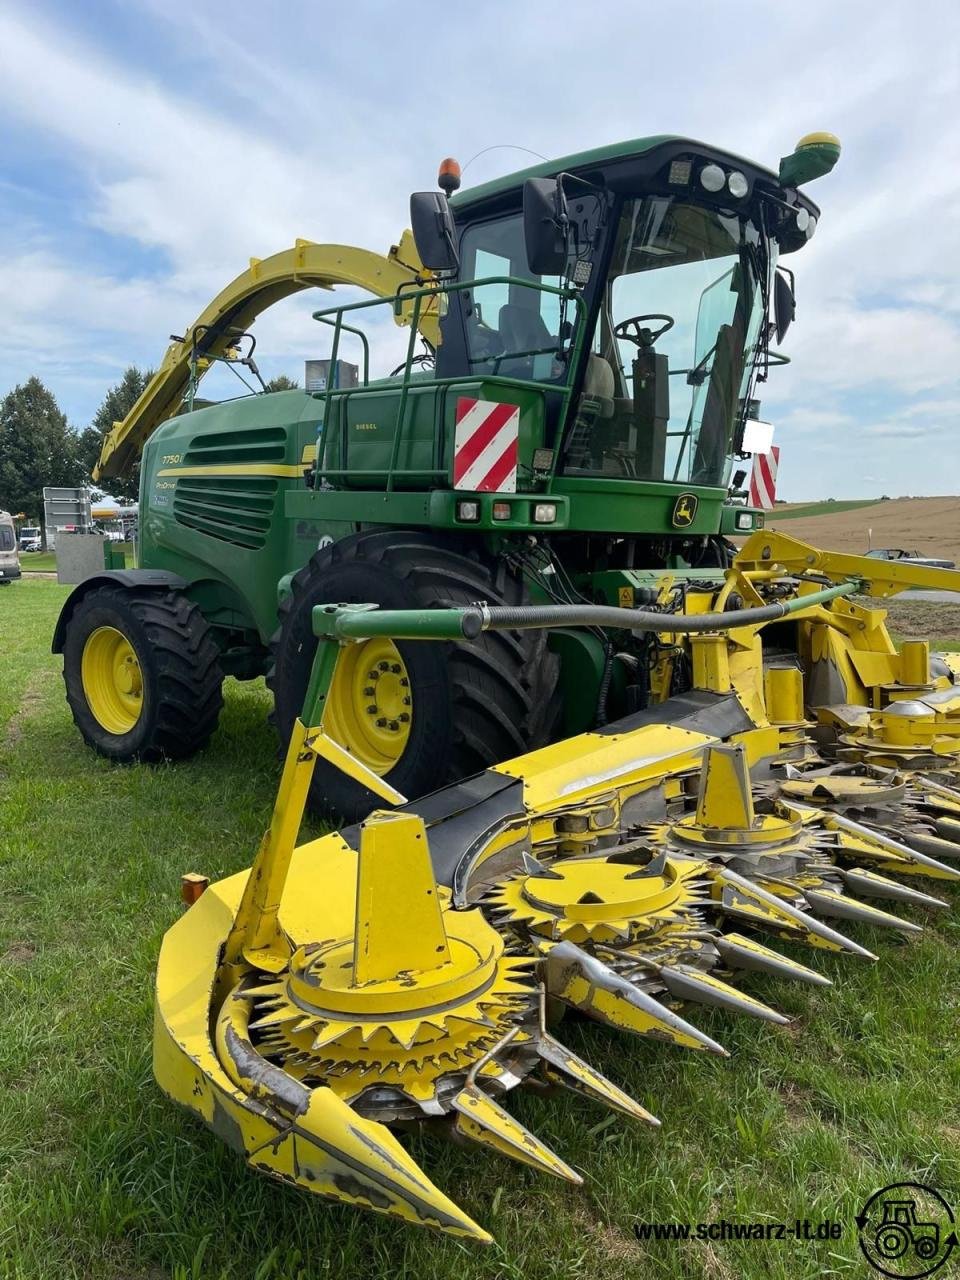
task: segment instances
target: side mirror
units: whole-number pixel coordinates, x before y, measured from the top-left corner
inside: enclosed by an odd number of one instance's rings
[[[421,192],[411,194],[410,203],[411,226],[417,250],[424,267],[432,271],[455,271],[459,265],[459,259],[454,222],[446,196],[439,192]]]
[[[782,270],[778,269],[775,274],[774,283],[774,319],[776,336],[778,344],[782,343],[785,335],[791,323],[795,317],[796,305],[793,283]]]
[[[526,254],[529,268],[534,274],[545,276],[561,276],[566,268],[568,254],[567,235],[567,202],[560,183],[555,179],[532,178],[525,181],[523,188],[523,217]]]

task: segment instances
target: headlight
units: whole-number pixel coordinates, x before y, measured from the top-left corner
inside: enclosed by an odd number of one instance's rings
[[[542,524],[553,523],[556,519],[557,508],[555,503],[542,502],[535,504],[533,514],[533,522]]]
[[[803,208],[798,208],[796,214],[796,225],[799,231],[806,232],[810,221],[810,215],[807,209]]]
[[[480,505],[478,501],[459,501],[456,510],[458,519],[463,522],[477,522],[480,518]]]
[[[738,171],[732,171],[727,180],[727,185],[730,192],[735,198],[742,198],[747,194],[749,187],[748,182],[744,174]]]
[[[735,525],[738,530],[748,530],[752,528],[754,518],[752,513],[748,511],[737,513],[735,520]]]
[[[700,181],[705,190],[712,193],[719,192],[724,187],[726,178],[724,171],[718,164],[708,164],[700,172]]]
[[[817,225],[817,220],[812,214],[809,218],[806,229],[806,237],[808,240],[812,238],[815,232]]]

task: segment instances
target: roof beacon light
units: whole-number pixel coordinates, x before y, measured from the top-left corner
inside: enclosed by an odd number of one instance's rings
[[[438,173],[438,185],[448,197],[458,190],[461,184],[461,167],[458,161],[451,157],[447,157],[441,161]]]

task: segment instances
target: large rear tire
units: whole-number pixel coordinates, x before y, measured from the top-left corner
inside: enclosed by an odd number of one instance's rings
[[[482,633],[477,639],[446,642],[372,640],[348,647],[329,700],[326,724],[333,737],[410,799],[545,743],[556,720],[557,658],[547,650],[545,632]],[[527,600],[523,582],[504,562],[483,557],[477,550],[419,531],[400,531],[356,533],[319,551],[293,579],[291,593],[280,607],[280,627],[272,643],[274,664],[266,680],[274,695],[276,725],[285,745],[302,704],[317,642],[312,630],[311,610],[319,603],[375,603],[384,608],[419,609],[476,602],[516,605]],[[310,797],[310,809],[332,816],[358,820],[379,803],[375,794],[319,760]]]
[[[86,742],[100,754],[120,762],[174,760],[189,757],[205,745],[216,727],[222,703],[222,672],[219,665],[219,650],[198,607],[177,591],[121,590],[109,587],[95,589],[81,599],[67,624],[63,650],[66,697],[77,726]]]

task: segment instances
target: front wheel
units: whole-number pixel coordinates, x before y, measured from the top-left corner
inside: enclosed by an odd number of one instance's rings
[[[547,651],[544,631],[484,633],[474,639],[443,642],[372,639],[345,646],[327,705],[325,727],[334,739],[410,799],[545,743],[556,720],[557,657]],[[274,664],[267,681],[274,694],[276,723],[284,744],[301,709],[317,642],[312,630],[312,608],[320,603],[373,603],[387,609],[423,609],[485,601],[493,605],[517,605],[527,601],[522,580],[501,561],[483,557],[478,550],[416,530],[357,533],[319,551],[293,579],[291,593],[281,606],[281,625],[272,645]],[[374,794],[323,761],[318,761],[309,803],[313,810],[352,820],[364,817],[378,801]]]
[[[86,742],[101,755],[122,762],[187,758],[205,745],[216,727],[222,703],[219,651],[197,606],[176,591],[120,590],[109,587],[94,590],[82,598],[67,623],[63,648],[66,697],[77,726]]]

